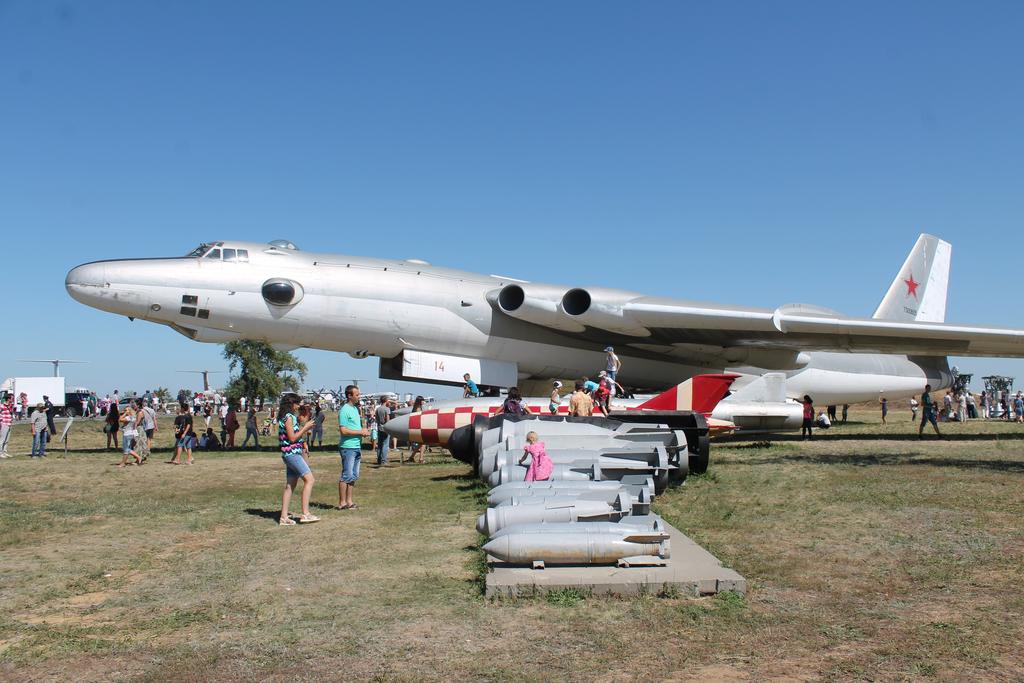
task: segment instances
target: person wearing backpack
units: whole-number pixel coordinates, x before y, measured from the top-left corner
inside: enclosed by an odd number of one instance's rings
[[[508,391],[507,397],[499,409],[496,414],[500,414],[529,416],[530,412],[524,403],[518,387],[511,387]]]

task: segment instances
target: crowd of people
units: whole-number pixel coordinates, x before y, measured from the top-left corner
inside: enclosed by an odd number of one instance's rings
[[[923,433],[928,424],[932,425],[935,432],[941,439],[941,433],[938,426],[940,422],[963,422],[976,419],[996,419],[1024,423],[1024,391],[1017,391],[1015,395],[1005,391],[997,398],[985,389],[977,398],[968,390],[957,391],[949,390],[942,396],[941,405],[931,394],[932,388],[929,383],[920,397],[911,397],[908,404],[911,414],[911,422],[917,423],[920,413],[919,436],[923,438]],[[816,413],[811,396],[805,395],[802,402],[803,406],[801,433],[802,439],[811,438],[813,428],[826,429],[839,422],[836,416],[837,406],[829,405],[827,409]],[[881,413],[881,423],[887,426],[890,403],[884,395],[878,401]],[[843,405],[841,423],[847,422],[849,405]]]

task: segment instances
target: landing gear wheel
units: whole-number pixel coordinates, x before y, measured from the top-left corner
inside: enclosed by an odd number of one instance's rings
[[[706,433],[697,437],[695,447],[691,447],[689,454],[689,470],[691,474],[703,474],[707,472],[709,466],[710,454],[710,438]]]

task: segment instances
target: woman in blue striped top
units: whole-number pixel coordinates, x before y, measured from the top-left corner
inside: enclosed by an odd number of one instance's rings
[[[289,515],[288,510],[292,493],[300,478],[305,482],[301,496],[302,515],[298,518],[299,523],[310,523],[320,521],[318,517],[309,513],[309,502],[314,481],[313,475],[303,455],[304,437],[316,424],[311,420],[300,426],[295,413],[296,406],[302,401],[297,394],[289,393],[282,397],[279,411],[278,430],[279,440],[282,456],[286,469],[286,481],[282,498],[282,506],[279,524],[285,526],[297,524]]]

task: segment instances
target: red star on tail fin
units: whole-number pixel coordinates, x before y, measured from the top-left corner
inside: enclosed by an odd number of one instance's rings
[[[916,300],[917,298],[917,289],[920,283],[915,281],[911,271],[909,279],[904,280],[908,290],[906,296],[911,296],[912,294]]]

